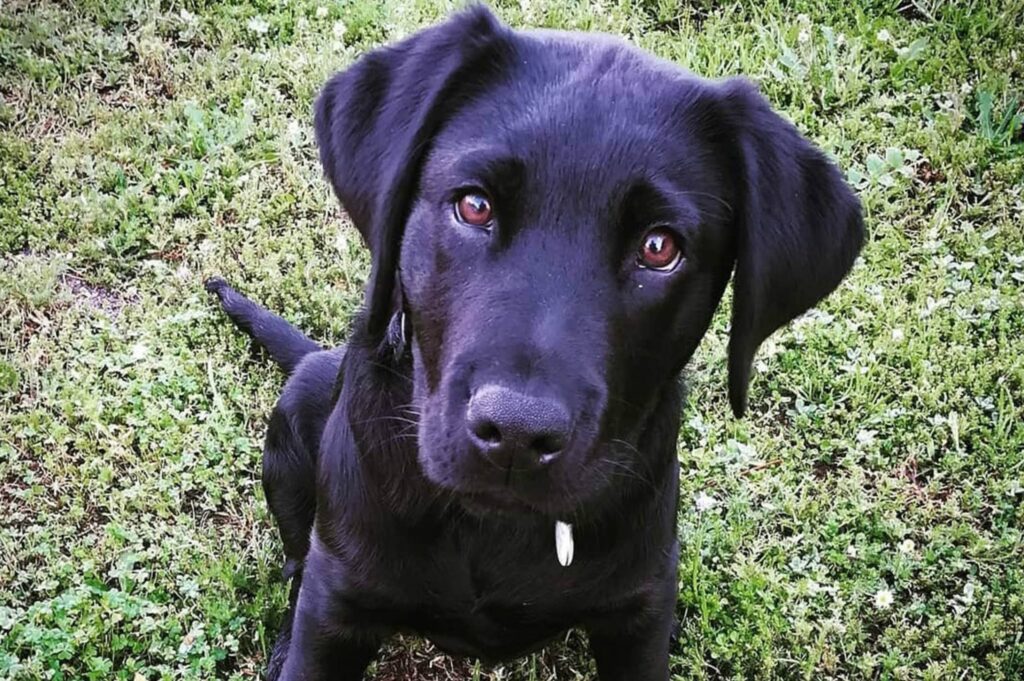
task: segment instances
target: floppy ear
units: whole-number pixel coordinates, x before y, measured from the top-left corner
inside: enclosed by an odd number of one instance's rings
[[[732,320],[729,347],[729,393],[732,410],[739,417],[745,412],[751,365],[758,346],[774,331],[805,311],[835,289],[852,266],[865,238],[860,204],[836,167],[789,123],[774,112],[752,83],[743,79],[731,79],[721,84],[727,118],[731,123],[738,149],[740,204],[736,213],[736,258]]]
[[[372,338],[383,337],[391,315],[397,266],[404,225],[419,178],[420,166],[439,127],[475,89],[497,66],[504,52],[498,48],[509,32],[488,10],[478,6],[452,16],[447,21],[422,31],[392,46],[377,49],[361,57],[353,66],[329,79],[315,105],[315,128],[322,166],[337,196],[372,252],[373,262],[367,297],[369,312],[367,326]]]

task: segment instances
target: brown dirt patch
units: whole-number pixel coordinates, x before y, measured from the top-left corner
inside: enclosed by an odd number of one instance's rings
[[[127,306],[138,302],[138,296],[118,293],[102,286],[91,284],[75,274],[68,274],[62,275],[61,280],[63,288],[70,293],[77,303],[89,308],[102,311],[113,317],[118,316]]]
[[[378,664],[374,678],[380,681],[465,681],[471,678],[471,667],[467,661],[450,658],[428,644],[424,644],[411,648],[392,644],[385,652],[385,656]]]

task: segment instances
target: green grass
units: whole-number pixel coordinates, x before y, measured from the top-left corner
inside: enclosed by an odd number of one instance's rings
[[[0,2],[0,679],[99,679],[256,678],[284,603],[279,547],[258,482],[261,437],[282,377],[250,350],[201,290],[203,276],[220,273],[324,342],[342,342],[368,270],[367,258],[321,178],[311,137],[311,99],[326,77],[365,50],[431,23],[453,7],[443,2],[308,1],[4,0]],[[535,0],[496,8],[512,24],[616,32],[703,75],[745,74],[758,79],[771,101],[841,163],[864,202],[871,237],[853,274],[818,310],[775,335],[760,353],[747,419],[731,419],[725,395],[726,315],[720,314],[692,365],[692,393],[679,442],[682,482],[679,606],[684,631],[672,659],[676,679],[1024,679],[1024,27],[1023,0],[713,0],[562,3]],[[384,679],[579,679],[593,676],[580,636],[539,656],[495,670],[440,658],[420,641],[396,642],[378,668]]]

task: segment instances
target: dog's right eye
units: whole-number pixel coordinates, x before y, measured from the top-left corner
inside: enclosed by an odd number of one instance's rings
[[[455,210],[458,220],[465,224],[477,227],[488,227],[493,218],[493,211],[490,199],[484,193],[477,191],[471,191],[462,195],[455,203]]]

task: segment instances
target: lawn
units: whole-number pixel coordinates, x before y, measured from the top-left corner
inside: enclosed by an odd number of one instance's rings
[[[325,78],[367,50],[439,19],[454,3],[357,0],[0,0],[0,679],[256,679],[285,601],[280,548],[259,485],[260,439],[283,377],[226,322],[200,285],[215,272],[326,343],[343,342],[368,272],[367,255],[321,178],[311,131],[311,101]],[[589,2],[522,1],[497,3],[498,14],[516,26],[552,26],[613,32],[705,76],[748,74],[783,113],[835,158],[863,200],[870,235],[862,257],[836,295],[773,337],[759,352],[747,418],[734,420],[725,399],[727,314],[721,313],[690,367],[691,395],[678,444],[682,490],[678,608],[683,628],[671,662],[676,679],[1021,679],[1024,667],[1024,0],[624,0]],[[581,635],[570,634],[563,643],[530,659],[494,669],[444,657],[419,640],[396,641],[377,667],[377,679],[573,680],[594,677]]]

